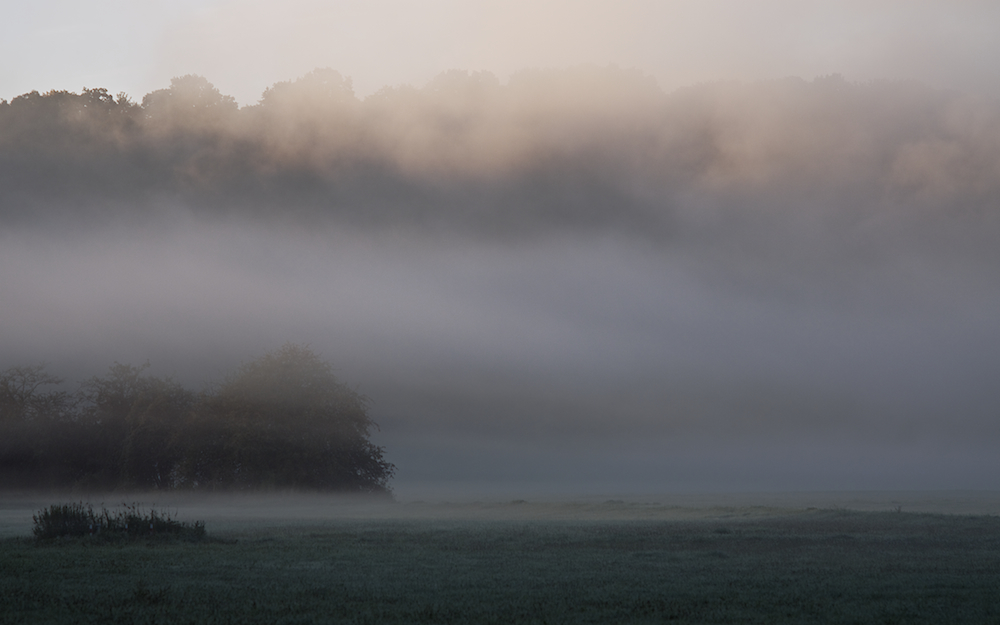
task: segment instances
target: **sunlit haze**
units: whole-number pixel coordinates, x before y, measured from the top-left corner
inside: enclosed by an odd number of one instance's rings
[[[731,491],[1000,488],[1000,276],[1000,36],[1000,4],[992,2],[632,1],[186,1],[176,2],[42,2],[6,7],[0,30],[0,135],[0,368],[41,363],[73,384],[116,363],[151,363],[150,371],[201,390],[247,360],[291,342],[306,345],[333,364],[338,378],[372,399],[373,439],[398,469],[392,485],[399,497]],[[20,95],[88,87],[131,98],[88,104],[68,114],[50,112],[70,95]]]

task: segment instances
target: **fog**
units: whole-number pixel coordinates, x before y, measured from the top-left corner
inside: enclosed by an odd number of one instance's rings
[[[420,88],[387,88],[361,100],[341,74],[321,72],[274,86],[255,107],[240,108],[206,82],[178,81],[135,105],[101,104],[128,115],[129,123],[87,117],[70,103],[54,114],[62,126],[29,122],[53,94],[13,101],[0,111],[3,187],[0,191],[0,368],[41,362],[71,382],[102,372],[113,362],[151,365],[151,374],[174,377],[194,389],[221,378],[240,363],[289,342],[305,343],[333,364],[340,378],[371,398],[377,441],[398,469],[392,485],[400,498],[784,490],[997,489],[999,485],[1000,402],[994,382],[1000,367],[1000,213],[1000,105],[995,100],[906,82],[853,83],[838,77],[698,85],[668,92],[640,71],[588,66],[569,70],[527,70],[502,83],[489,73],[448,72]]]

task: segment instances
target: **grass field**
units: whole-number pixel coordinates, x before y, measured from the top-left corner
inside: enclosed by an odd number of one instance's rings
[[[101,544],[83,539],[37,544],[26,536],[0,539],[0,623],[894,623],[1000,623],[1000,521],[999,517],[812,509],[733,508],[695,514],[679,509],[668,515],[618,502],[606,502],[563,514],[525,504],[452,508],[467,514],[431,515],[429,507],[395,505],[406,514],[343,515],[335,519],[272,520],[251,525],[221,522],[216,532],[208,521],[209,541]]]

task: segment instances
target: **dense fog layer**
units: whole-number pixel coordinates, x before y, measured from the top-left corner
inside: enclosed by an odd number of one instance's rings
[[[997,488],[1000,403],[992,382],[999,370],[1000,104],[898,81],[853,84],[838,78],[699,85],[666,94],[640,72],[584,66],[570,71],[523,71],[502,85],[491,74],[446,73],[422,88],[388,88],[360,101],[338,73],[321,70],[265,91],[259,105],[241,108],[201,78],[186,76],[134,103],[102,92],[28,94],[0,107],[0,367],[43,362],[70,381],[100,373],[115,361],[151,366],[195,389],[257,354],[289,342],[307,343],[369,398],[399,493],[457,490],[605,492],[708,489]]]

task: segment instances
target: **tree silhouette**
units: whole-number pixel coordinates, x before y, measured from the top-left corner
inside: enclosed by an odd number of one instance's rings
[[[142,106],[143,114],[147,122],[165,129],[181,128],[200,131],[224,121],[237,112],[238,106],[234,98],[220,93],[218,89],[203,77],[195,75],[171,78],[171,87],[154,91],[143,97]]]
[[[71,406],[71,396],[65,391],[43,391],[43,387],[63,384],[63,380],[47,372],[45,365],[12,367],[0,373],[0,422],[16,422],[33,421],[62,416]]]
[[[84,380],[76,394],[45,388],[63,381],[47,372],[43,365],[11,368],[0,373],[0,486],[106,489],[245,489],[304,488],[385,494],[395,467],[383,459],[383,450],[368,440],[374,424],[368,414],[368,399],[336,379],[331,366],[306,347],[290,344],[247,363],[211,391],[195,395],[173,380],[147,375],[148,363],[140,366],[116,363],[103,375]]]
[[[368,399],[339,381],[329,365],[307,347],[289,344],[242,366],[219,387],[197,410],[200,423],[216,461],[206,468],[206,449],[188,461],[199,461],[205,478],[213,479],[219,486],[252,487],[281,487],[300,486],[361,492],[384,492],[395,467],[383,459],[383,450],[367,440],[371,429],[376,426],[368,414]]]

